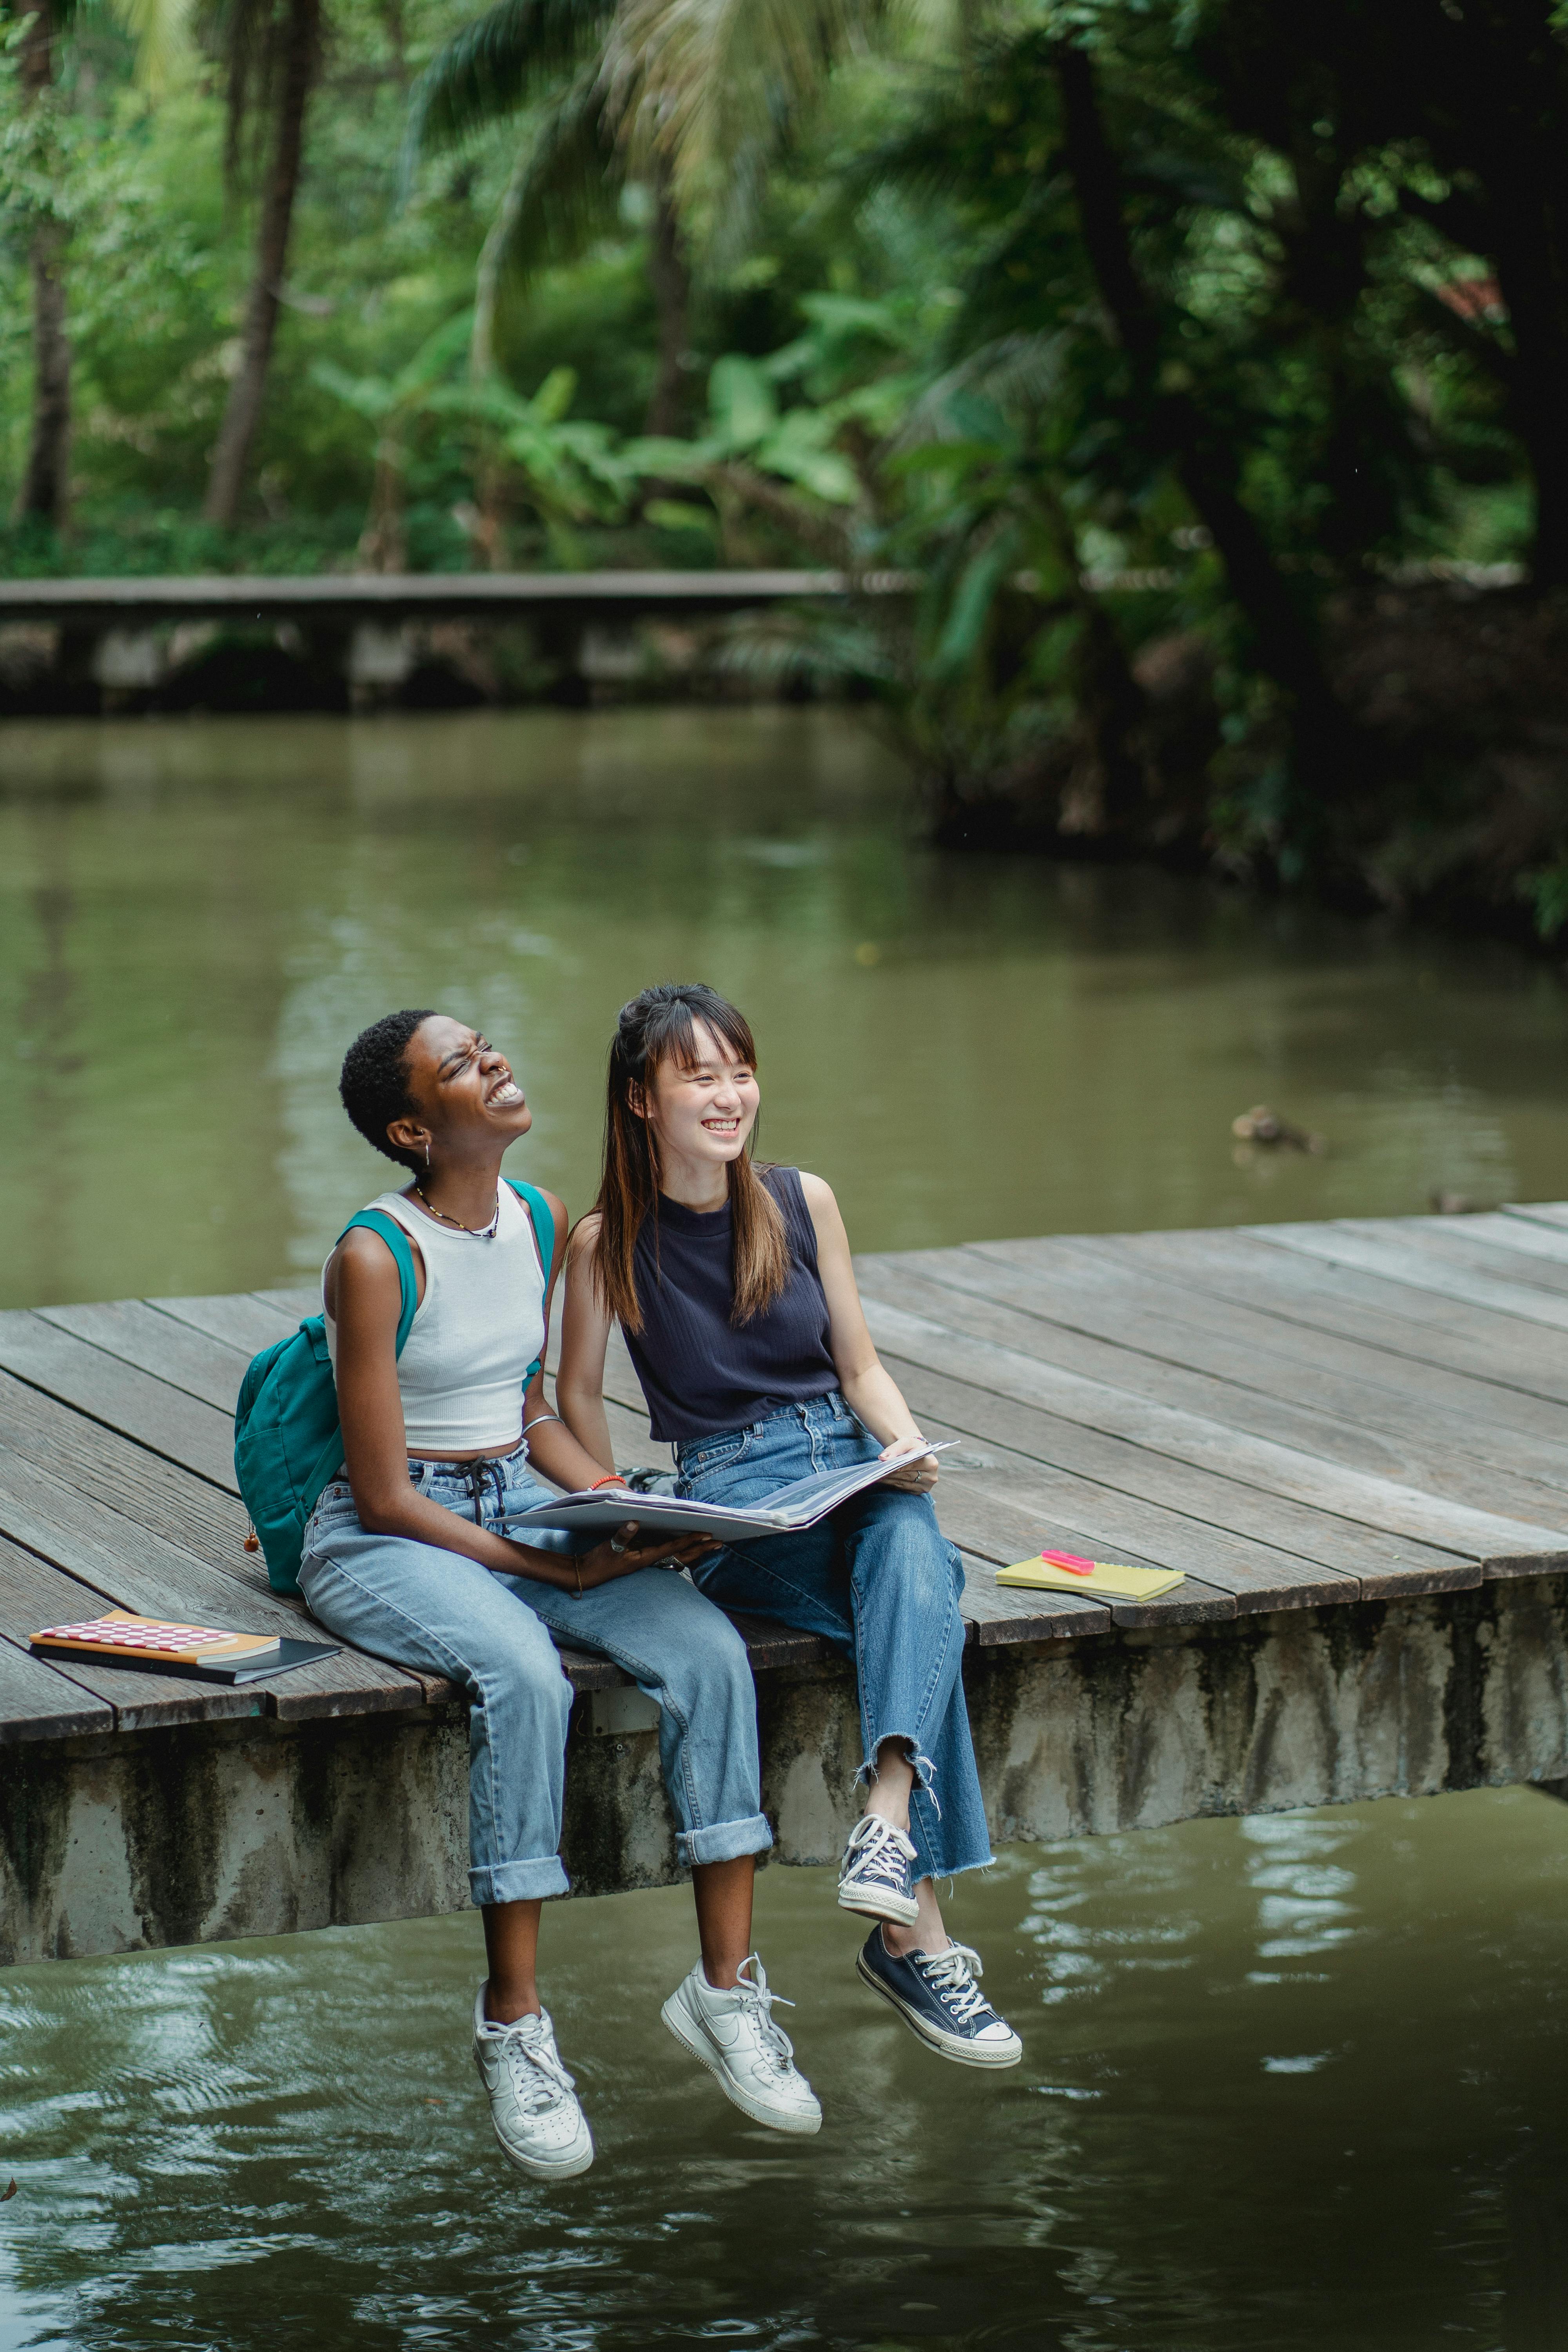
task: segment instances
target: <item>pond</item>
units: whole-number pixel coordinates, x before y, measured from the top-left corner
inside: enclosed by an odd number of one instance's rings
[[[513,1161],[583,1211],[595,1191],[604,1055],[618,1004],[654,977],[705,977],[748,1009],[760,1037],[766,1150],[834,1181],[858,1247],[903,1247],[982,1237],[1422,1211],[1436,1190],[1486,1202],[1568,1192],[1568,996],[1556,973],[1499,948],[1411,937],[1156,874],[933,853],[919,845],[898,768],[856,724],[833,711],[777,709],[493,713],[421,719],[12,725],[0,731],[0,1046],[7,1064],[0,1170],[0,1305],[223,1290],[313,1274],[341,1224],[388,1172],[346,1125],[334,1089],[342,1048],[360,1025],[398,1003],[436,1003],[478,1022],[516,1061],[536,1122]],[[1325,1158],[1237,1150],[1230,1121],[1260,1100],[1329,1139]]]
[[[509,2174],[490,2142],[466,2045],[481,1949],[474,1916],[13,1971],[0,1978],[0,2351],[340,2344],[627,2352],[653,2346],[1048,2347],[1048,2352],[1381,2352],[1437,2344],[1561,2352],[1568,2328],[1568,2191],[1560,1957],[1568,1911],[1568,1808],[1514,1790],[1010,1850],[952,1907],[1027,2044],[1024,2065],[997,2083],[928,2058],[854,1979],[855,1937],[823,1873],[769,1869],[760,1883],[759,1940],[828,2121],[798,2146],[749,2127],[674,2048],[656,2012],[691,1958],[689,1902],[679,1890],[558,1906],[546,1920],[546,1989],[601,2154],[581,2182],[546,2192]],[[593,1192],[603,1054],[617,1004],[652,977],[704,976],[746,1006],[760,1034],[766,1150],[829,1177],[865,1249],[1022,1234],[1418,1212],[1436,1190],[1491,1202],[1568,1195],[1568,999],[1555,972],[1494,947],[1403,933],[1157,875],[934,854],[921,845],[897,765],[847,719],[811,709],[5,727],[0,733],[2,1305],[225,1289],[306,1276],[384,1171],[343,1121],[333,1081],[347,1038],[392,1004],[433,1003],[476,1020],[514,1057],[537,1119],[514,1161],[584,1209]],[[1238,1146],[1230,1121],[1262,1100],[1329,1140],[1322,1157]]]

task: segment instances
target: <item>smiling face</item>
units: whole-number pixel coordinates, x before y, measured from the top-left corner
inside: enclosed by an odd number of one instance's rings
[[[754,1125],[761,1099],[754,1068],[700,1020],[692,1024],[693,1062],[687,1066],[671,1058],[659,1063],[644,1102],[644,1112],[656,1141],[662,1173],[682,1167],[695,1175],[721,1169],[740,1157]]]
[[[417,1116],[392,1121],[387,1135],[396,1147],[422,1159],[427,1139],[436,1157],[476,1159],[505,1148],[531,1127],[531,1112],[505,1058],[478,1033],[448,1016],[434,1015],[420,1024],[406,1047],[407,1092]]]

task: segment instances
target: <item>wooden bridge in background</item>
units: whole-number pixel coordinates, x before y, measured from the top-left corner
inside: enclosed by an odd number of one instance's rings
[[[126,576],[0,579],[0,621],[46,621],[80,628],[141,628],[195,618],[252,625],[281,621],[353,624],[436,618],[528,618],[543,613],[601,621],[662,615],[708,616],[796,600],[908,593],[912,576],[883,571],[854,575],[839,570],[689,570],[508,572]]]
[[[858,1266],[874,1337],[929,1434],[959,1441],[944,1459],[938,1509],[967,1568],[965,1678],[994,1836],[1001,1841],[1118,1831],[1184,1818],[1568,1777],[1568,1202],[1477,1215],[996,1243],[861,1259]],[[299,1631],[302,1610],[269,1592],[251,1554],[232,1476],[229,1413],[246,1360],[314,1305],[307,1292],[272,1290],[230,1297],[121,1301],[0,1314],[0,1959],[16,1961],[430,1913],[466,1904],[466,1713],[451,1686],[354,1653],[243,1689],[35,1659],[28,1634],[107,1603],[258,1630]],[[565,1856],[581,1892],[653,1885],[677,1875],[648,1702],[605,1663],[574,1656]],[[784,1861],[830,1860],[848,1819],[858,1736],[847,1670],[816,1641],[751,1620],[768,1804]],[[1145,1607],[999,1589],[995,1570],[1044,1546],[1184,1571],[1183,1584]],[[627,1360],[612,1357],[612,1428],[622,1465],[658,1463]]]
[[[744,613],[794,603],[908,595],[918,583],[912,574],[886,571],[689,569],[583,572],[130,576],[0,580],[0,710],[52,707],[45,680],[52,680],[58,708],[77,708],[84,692],[96,707],[127,709],[155,707],[177,673],[225,638],[287,653],[315,697],[334,692],[357,709],[395,701],[421,664],[440,654],[454,623],[486,640],[519,628],[553,681],[554,698],[575,700],[593,689],[685,676],[697,656],[697,643],[656,650],[639,632],[641,624],[661,623],[677,635]],[[49,645],[11,646],[22,667],[5,656],[7,641],[41,635]],[[268,707],[279,707],[275,676]]]

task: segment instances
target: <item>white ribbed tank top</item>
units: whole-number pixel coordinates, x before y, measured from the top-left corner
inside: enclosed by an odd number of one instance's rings
[[[500,1185],[500,1221],[493,1239],[442,1228],[397,1192],[384,1192],[369,1204],[394,1218],[416,1241],[425,1265],[426,1286],[397,1367],[407,1447],[426,1455],[504,1450],[517,1444],[521,1431],[523,1374],[542,1351],[545,1281],[528,1210],[504,1181]],[[334,1318],[326,1313],[326,1338],[335,1373],[337,1337]]]

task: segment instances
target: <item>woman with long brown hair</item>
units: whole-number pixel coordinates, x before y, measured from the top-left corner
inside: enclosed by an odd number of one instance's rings
[[[610,1325],[619,1322],[648,1406],[654,1437],[673,1442],[683,1494],[743,1507],[808,1474],[906,1453],[923,1440],[899,1390],[878,1359],[859,1303],[844,1225],[829,1186],[793,1168],[755,1165],[749,1148],[760,1102],[752,1033],[738,1009],[701,983],[649,987],[623,1009],[610,1053],[604,1171],[598,1203],[573,1234],[557,1405],[571,1432],[607,1473],[615,1468],[602,1395]],[[692,1567],[700,1589],[729,1608],[758,1611],[830,1639],[856,1664],[867,1806],[851,1832],[840,1870],[838,1904],[874,1921],[858,1971],[938,2054],[969,2064],[1006,2067],[1022,2056],[1022,2042],[978,1990],[979,1957],[946,1935],[932,1881],[989,1863],[989,1841],[962,1685],[961,1561],[941,1533],[931,1499],[937,1466],[930,1454],[892,1471],[812,1529],[732,1544]],[[673,2001],[665,2020],[685,2039]]]

